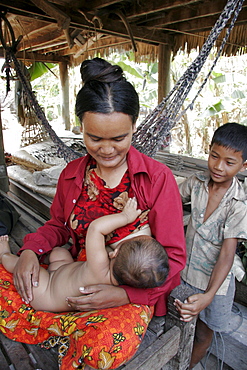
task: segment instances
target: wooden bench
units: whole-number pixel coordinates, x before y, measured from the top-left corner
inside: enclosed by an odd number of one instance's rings
[[[189,323],[185,323],[181,321],[173,303],[175,298],[182,300],[186,299],[191,293],[189,289],[181,285],[173,290],[169,298],[168,307],[168,315],[165,317],[154,317],[151,321],[144,339],[135,356],[127,363],[118,368],[118,370],[149,370],[153,368],[159,370],[179,369],[184,370],[188,368],[192,348],[195,325],[195,320]],[[58,370],[57,353],[55,349],[49,350],[42,349],[37,345],[30,345],[13,341],[0,334],[0,370],[31,370],[35,369],[50,370]],[[46,218],[27,208],[25,204],[12,194],[8,194],[7,198],[11,200],[16,209],[21,215],[18,222],[11,233],[10,241],[11,249],[16,254],[22,245],[23,238],[28,232],[33,232],[46,221]]]
[[[189,366],[193,343],[196,319],[195,317],[191,322],[187,323],[181,321],[177,311],[173,303],[175,298],[177,298],[183,301],[192,294],[191,289],[182,285],[178,285],[171,293],[168,300],[168,314],[163,317],[154,317],[151,321],[144,339],[135,356],[127,363],[119,368],[117,370],[149,370],[153,369],[158,370],[186,370]]]

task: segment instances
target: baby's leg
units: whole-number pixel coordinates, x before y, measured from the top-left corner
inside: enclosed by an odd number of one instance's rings
[[[11,253],[8,241],[9,239],[7,235],[3,236],[0,236],[0,263],[2,263],[5,269],[9,272],[13,273],[16,264],[19,258]],[[36,301],[40,302],[40,299],[43,303],[46,302],[46,296],[43,294],[45,293],[49,283],[50,274],[43,268],[41,266],[39,276],[39,283],[38,287],[34,287],[33,294],[34,292],[34,298],[30,305],[34,305],[34,309],[36,306]],[[27,304],[31,302],[26,302]],[[48,292],[47,295],[48,297]]]
[[[49,257],[49,259],[50,265],[49,263],[48,271],[51,272],[57,270],[60,266],[73,262],[73,259],[70,252],[66,249],[62,247],[55,247],[52,251]]]
[[[2,263],[5,269],[9,272],[13,273],[13,271],[17,262],[19,257],[16,256],[11,253],[8,241],[9,241],[9,239],[8,235],[3,235],[5,236],[0,236],[0,263]]]

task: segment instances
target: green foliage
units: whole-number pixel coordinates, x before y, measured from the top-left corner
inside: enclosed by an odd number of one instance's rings
[[[217,114],[225,109],[225,108],[221,101],[220,101],[216,103],[206,108],[206,109],[201,116],[202,117],[211,117]]]
[[[30,75],[30,80],[32,81],[39,77],[40,77],[51,69],[55,67],[57,65],[52,63],[34,62],[28,70],[28,71]]]
[[[235,89],[231,95],[231,98],[234,99],[243,99],[245,98],[245,94],[240,90],[236,89],[236,91]]]
[[[120,61],[116,63],[123,69],[123,71],[127,72],[133,76],[138,77],[136,78],[140,78],[142,79],[143,77],[143,73],[142,75],[141,69],[137,68],[134,68],[132,67],[128,64],[124,62]]]
[[[226,82],[226,76],[224,74],[218,73],[219,74],[214,73],[214,75],[218,75],[214,78],[213,79],[213,80],[215,84],[224,83]]]
[[[135,63],[135,58],[133,52],[129,52],[122,54],[118,54],[116,53],[112,54],[110,60],[108,57],[107,59],[110,63],[119,65],[123,70],[125,74],[128,81],[132,83],[136,90],[139,95],[141,108],[142,107],[146,108],[146,112],[147,111],[153,108],[157,105],[158,87],[158,62],[145,62]]]

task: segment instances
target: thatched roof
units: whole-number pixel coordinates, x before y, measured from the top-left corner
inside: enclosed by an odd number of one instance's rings
[[[152,60],[157,59],[159,45],[167,45],[175,54],[181,48],[186,48],[188,52],[194,48],[202,46],[226,4],[228,0],[155,0],[151,1],[143,0],[58,0],[0,0],[0,8],[5,15],[14,31],[15,38],[23,36],[18,45],[18,58],[45,61],[53,61],[57,62],[65,60],[73,64],[78,64],[89,56],[95,55],[96,51],[103,56],[114,50],[122,51],[136,48],[136,59],[148,58]],[[228,55],[234,55],[238,52],[245,52],[247,43],[247,4],[243,3],[242,9],[228,40],[224,53]],[[218,39],[221,40],[224,36],[224,30]],[[0,47],[0,56],[5,54]],[[239,0],[232,0],[233,4]]]

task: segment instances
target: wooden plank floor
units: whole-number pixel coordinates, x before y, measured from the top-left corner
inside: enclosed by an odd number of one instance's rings
[[[3,370],[43,370],[58,370],[57,354],[54,348],[48,351],[39,347],[38,345],[30,345],[23,343],[19,343],[11,340],[6,337],[2,334],[0,334],[0,369]]]

